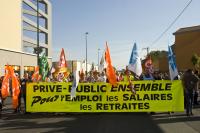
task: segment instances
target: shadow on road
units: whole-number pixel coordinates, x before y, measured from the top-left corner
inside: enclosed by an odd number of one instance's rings
[[[10,114],[5,114],[5,116],[3,116],[3,120],[0,121],[0,131],[7,131],[13,132],[18,130],[24,132],[22,131],[30,132],[34,131],[50,133],[60,132],[73,133],[83,132],[83,133],[87,132],[88,133],[132,133],[130,132],[139,133],[161,133],[163,132],[152,119],[153,118],[146,113],[88,113],[76,114],[78,113],[66,114],[56,115],[53,113],[44,113],[20,114],[14,114],[8,113]]]

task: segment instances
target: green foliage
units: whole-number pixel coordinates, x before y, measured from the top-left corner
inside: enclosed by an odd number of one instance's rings
[[[151,56],[152,61],[156,61],[160,59],[161,58],[166,56],[167,58],[167,51],[152,51],[148,54]]]
[[[192,64],[194,65],[195,69],[199,69],[200,63],[200,58],[197,54],[193,54],[191,60]]]

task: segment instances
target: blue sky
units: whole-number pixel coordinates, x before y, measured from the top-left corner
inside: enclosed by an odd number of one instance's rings
[[[53,57],[53,61],[57,61],[62,47],[63,49],[64,47],[67,60],[81,60],[85,59],[85,32],[89,32],[88,39],[88,62],[97,64],[98,56],[98,48],[100,48],[100,57],[105,47],[105,42],[107,41],[109,46],[113,65],[119,69],[124,68],[128,63],[134,42],[138,45],[140,56],[143,57],[147,52],[141,48],[150,47],[150,50],[167,50],[167,46],[174,44],[174,38],[173,33],[180,28],[185,27],[200,25],[200,7],[199,9],[200,0],[193,0],[190,6],[172,27],[157,43],[152,46],[152,42],[162,33],[177,16],[190,0],[117,0],[50,0],[52,4],[52,25]]]

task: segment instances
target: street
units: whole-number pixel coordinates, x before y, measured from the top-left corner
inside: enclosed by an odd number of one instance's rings
[[[149,113],[36,113],[26,114],[20,113],[14,114],[11,108],[11,101],[8,99],[6,103],[6,108],[3,110],[1,119],[0,120],[0,133],[10,133],[14,132],[16,133],[20,132],[20,133],[24,132],[28,133],[32,132],[34,133],[38,132],[49,133],[59,132],[74,133],[84,132],[91,133],[132,133],[130,132],[137,133],[196,133],[200,132],[200,107],[195,108],[193,112],[194,112],[194,116],[190,117],[186,117],[185,112],[173,113],[171,116],[167,113],[157,113],[153,115]]]

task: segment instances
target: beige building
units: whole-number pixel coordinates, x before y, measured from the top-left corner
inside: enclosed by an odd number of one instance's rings
[[[191,27],[186,27],[178,29],[173,35],[175,35],[175,42],[173,46],[172,44],[172,49],[175,55],[176,59],[177,67],[178,71],[184,71],[190,68],[190,69],[194,69],[194,67],[191,61],[192,56],[196,53],[199,57],[200,55],[200,26],[193,26]],[[158,71],[165,72],[169,71],[168,64],[168,60],[167,56],[160,58],[157,64]]]
[[[175,51],[177,66],[178,70],[182,71],[187,69],[190,68],[194,68],[191,61],[192,55],[196,53],[199,57],[200,55],[200,26],[195,26],[191,27],[188,27],[182,28],[178,30],[174,33],[175,37],[174,51]]]
[[[37,46],[37,0],[1,0],[0,3],[0,19],[1,17],[0,26],[0,76],[4,74],[4,68],[6,64],[13,66],[16,72],[17,72],[22,76],[26,71],[31,73],[37,64],[37,56],[34,51]],[[51,30],[52,32],[51,25],[51,3],[47,0],[39,0],[39,45],[42,49],[42,54],[47,54],[49,63],[51,64],[52,57]]]

